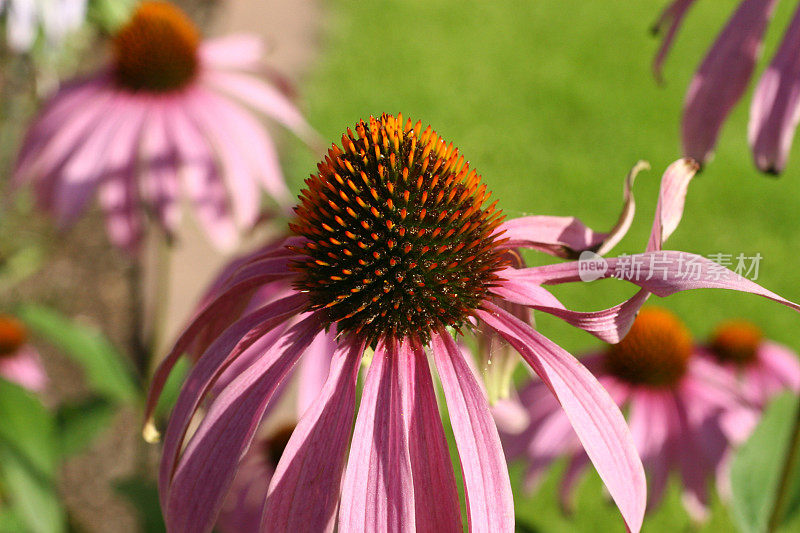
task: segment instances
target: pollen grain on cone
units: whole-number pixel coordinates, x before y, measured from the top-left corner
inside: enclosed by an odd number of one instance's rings
[[[114,75],[118,84],[127,90],[161,93],[183,89],[193,79],[198,69],[198,47],[201,39],[197,29],[185,13],[168,2],[158,1],[145,1],[139,5],[129,22],[120,29],[113,39],[113,46],[115,61]]]
[[[494,203],[485,207],[490,194],[476,173],[452,144],[446,144],[429,126],[423,131],[421,123],[385,114],[378,119],[363,120],[342,136],[341,147],[333,145],[301,194],[292,231],[309,239],[305,246],[295,250],[306,256],[294,264],[301,277],[297,289],[308,292],[313,309],[323,309],[329,324],[336,323],[339,332],[356,332],[372,343],[381,338],[414,337],[425,341],[435,327],[462,327],[496,280],[496,272],[505,266],[505,247],[494,231],[504,218]]]
[[[762,330],[747,320],[732,320],[719,325],[713,334],[709,346],[712,353],[721,363],[732,363],[743,366],[753,362],[756,358],[758,348],[763,338]]]
[[[27,331],[24,325],[17,319],[8,315],[0,314],[0,357],[13,354],[27,341]]]
[[[682,322],[672,313],[663,309],[651,307],[641,310],[629,332],[622,341],[609,347],[605,356],[605,366],[610,373],[631,384],[659,387],[668,387],[677,383],[685,373],[692,353],[692,342],[690,334]]]

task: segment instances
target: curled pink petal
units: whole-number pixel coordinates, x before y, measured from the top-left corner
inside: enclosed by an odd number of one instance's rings
[[[675,37],[688,10],[696,0],[674,0],[663,11],[657,22],[653,25],[652,32],[655,34],[664,34],[662,42],[656,55],[654,58],[652,67],[654,76],[659,83],[663,83],[662,66],[670,50]],[[664,32],[664,25],[668,26],[665,34]]]

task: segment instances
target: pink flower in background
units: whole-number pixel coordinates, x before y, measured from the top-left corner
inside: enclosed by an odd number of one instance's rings
[[[39,203],[64,225],[70,225],[85,209],[90,198],[97,192],[112,242],[125,249],[135,251],[143,233],[147,214],[168,234],[178,228],[183,198],[192,205],[194,213],[212,242],[224,249],[235,244],[239,231],[250,228],[259,218],[262,189],[281,205],[288,205],[289,197],[274,144],[251,110],[265,114],[311,142],[315,134],[291,102],[280,92],[254,75],[262,58],[260,42],[253,37],[239,36],[203,41],[185,14],[167,2],[148,1],[140,3],[129,22],[113,37],[113,59],[107,67],[88,77],[68,83],[51,99],[32,125],[21,149],[15,173],[16,183],[33,182]]]
[[[31,346],[26,343],[27,337],[27,330],[21,322],[12,316],[0,314],[0,377],[18,384],[33,391],[42,391],[47,382],[47,377],[42,366],[38,352]]]
[[[777,393],[787,390],[800,392],[800,362],[796,353],[783,345],[764,339],[759,327],[745,320],[733,320],[722,324],[717,328],[708,344],[701,353],[723,367],[739,385],[741,393],[748,402],[761,410]]]
[[[706,516],[709,499],[709,484],[716,476],[724,493],[731,446],[739,443],[747,437],[756,423],[758,414],[737,391],[736,376],[708,360],[705,346],[693,346],[688,331],[672,313],[658,308],[647,308],[641,311],[629,333],[620,343],[581,358],[581,362],[595,375],[621,409],[628,410],[630,430],[649,477],[649,509],[656,507],[661,500],[670,471],[680,472],[684,490],[684,504],[693,518],[702,519]],[[508,460],[523,458],[528,464],[527,487],[533,489],[546,469],[559,457],[568,456],[570,460],[561,487],[562,504],[567,508],[571,507],[570,498],[577,481],[589,462],[567,419],[543,382],[535,379],[519,390],[519,404],[504,401],[494,407]],[[780,375],[782,371],[775,370],[769,375],[777,381],[798,379],[796,367],[793,374]],[[789,366],[781,353],[782,364]],[[760,386],[759,381],[747,385]]]
[[[149,418],[172,367],[208,327],[217,328],[221,319],[233,322],[204,350],[185,382],[166,429],[159,481],[162,508],[169,531],[211,531],[267,408],[287,376],[315,341],[331,339],[329,372],[322,389],[302,415],[274,471],[262,505],[260,531],[332,531],[338,513],[338,530],[462,530],[456,485],[429,365],[429,351],[441,382],[462,467],[470,530],[493,532],[514,530],[512,493],[499,437],[484,393],[452,335],[466,334],[481,322],[508,341],[542,379],[561,406],[631,530],[640,530],[646,502],[644,473],[627,426],[613,399],[576,359],[503,307],[517,304],[551,313],[608,341],[619,341],[650,292],[663,296],[682,290],[703,287],[731,288],[758,294],[796,308],[797,306],[726,270],[729,276],[684,280],[675,269],[684,261],[695,261],[702,275],[718,265],[693,254],[660,251],[663,240],[677,227],[694,165],[684,160],[671,165],[664,177],[648,253],[625,257],[644,261],[656,254],[670,265],[657,277],[646,267],[631,281],[643,288],[633,298],[607,310],[585,314],[568,310],[541,285],[580,280],[581,261],[521,269],[509,266],[511,249],[524,246],[560,256],[576,256],[582,250],[604,250],[620,233],[597,234],[574,218],[530,217],[504,222],[494,203],[485,207],[489,192],[452,144],[448,145],[430,129],[386,114],[342,136],[342,148],[333,145],[302,193],[291,233],[283,248],[271,247],[242,263],[186,329],[155,374],[148,399],[148,434],[154,432]],[[260,287],[274,283],[291,284],[288,294],[243,316],[231,310]],[[278,330],[277,337],[220,389],[217,383],[254,343]],[[356,416],[357,380],[365,355],[368,366]],[[621,258],[612,258],[598,277],[613,277]]]
[[[776,0],[743,0],[738,7],[700,65],[687,91],[682,126],[683,153],[704,163],[710,159],[725,120],[745,92],[760,54],[765,30],[773,14]],[[777,51],[758,83],[751,102],[748,139],[756,165],[761,171],[776,174],[782,172],[786,164],[800,114],[800,8],[798,8],[784,35]],[[666,28],[665,37],[654,62],[655,75],[660,79],[661,67],[684,16],[695,0],[675,0],[664,11],[655,28],[656,33]]]
[[[58,47],[69,33],[79,28],[85,21],[87,6],[87,0],[0,0],[0,17],[5,23],[8,44],[11,49],[17,52],[27,52],[32,48],[41,31],[45,43],[52,48]]]

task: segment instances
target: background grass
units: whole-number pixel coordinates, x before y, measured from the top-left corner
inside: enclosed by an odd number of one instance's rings
[[[662,171],[680,155],[678,133],[683,95],[691,74],[736,3],[732,0],[697,3],[688,17],[665,69],[666,86],[658,87],[651,76],[650,63],[658,42],[647,31],[667,0],[600,2],[581,0],[492,1],[456,0],[438,1],[398,0],[382,2],[328,2],[329,27],[319,62],[304,90],[310,118],[327,138],[337,141],[345,127],[368,115],[402,111],[404,115],[430,123],[447,141],[454,141],[484,178],[509,217],[531,214],[574,215],[598,230],[610,229],[620,209],[623,176],[638,159],[650,160],[653,170],[639,176],[635,189],[639,211],[633,228],[614,253],[644,251]],[[745,138],[749,94],[726,125],[714,160],[691,186],[683,222],[667,247],[703,254],[725,253],[763,256],[758,282],[788,298],[800,301],[797,267],[800,248],[797,210],[800,205],[800,156],[796,148],[785,175],[778,180],[759,175],[752,165]],[[800,319],[794,312],[760,298],[727,291],[695,291],[654,302],[677,312],[701,340],[723,318],[744,317],[756,321],[768,336],[800,349]],[[570,518],[559,512],[555,496],[562,465],[556,467],[538,492],[527,498],[519,489],[520,467],[513,468],[518,523],[521,531],[622,531],[618,514],[602,495],[601,484],[594,473],[582,482],[577,495],[576,513]],[[593,310],[613,305],[634,291],[620,282],[609,281],[558,288],[556,294],[574,309]],[[647,518],[646,531],[694,530],[681,507],[679,491],[673,485],[662,508]],[[575,354],[597,345],[597,340],[547,316],[537,315],[539,329]],[[794,6],[783,2],[769,30],[765,56],[770,58]],[[312,158],[298,151],[291,159],[290,171],[296,190],[315,164]],[[716,503],[712,517],[701,531],[728,531],[734,528],[725,510]]]

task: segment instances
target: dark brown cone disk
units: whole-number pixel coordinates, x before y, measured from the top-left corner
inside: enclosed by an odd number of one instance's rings
[[[451,144],[447,144],[429,127],[422,132],[421,123],[385,114],[378,119],[371,117],[343,135],[341,148],[334,144],[318,167],[319,172],[306,180],[306,188],[301,194],[292,231],[310,241],[297,251],[305,256],[294,264],[301,276],[296,288],[308,292],[313,309],[324,310],[329,325],[335,323],[340,333],[352,332],[362,335],[372,344],[382,338],[415,338],[427,342],[433,329],[446,326],[462,327],[497,279],[496,272],[506,265],[504,241],[494,234],[503,217],[494,204],[484,207],[490,195],[478,175]]]

